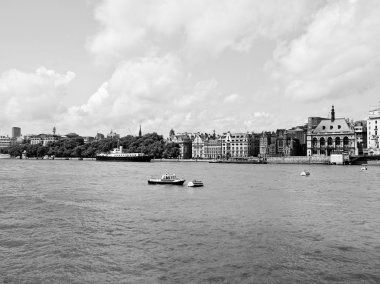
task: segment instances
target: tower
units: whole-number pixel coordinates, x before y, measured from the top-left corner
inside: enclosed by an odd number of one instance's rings
[[[140,123],[139,136],[140,138],[142,136],[141,125]]]
[[[12,138],[16,138],[21,136],[21,128],[19,127],[12,127]]]
[[[332,106],[331,115],[331,122],[334,122],[335,119],[335,115],[334,106]]]
[[[54,125],[53,130],[53,135],[57,134],[56,133],[56,127]]]

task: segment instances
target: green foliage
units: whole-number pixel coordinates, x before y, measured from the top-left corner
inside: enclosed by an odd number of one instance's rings
[[[98,153],[108,152],[119,146],[123,146],[123,148],[126,152],[135,153],[143,153],[151,156],[157,159],[164,158],[177,158],[180,152],[178,143],[166,143],[162,135],[158,135],[157,133],[148,133],[141,137],[129,135],[121,138],[120,140],[109,138],[85,144],[82,137],[64,138],[54,142],[49,142],[46,147],[39,144],[33,145],[27,143],[19,144],[15,144],[3,151],[14,157],[20,157],[25,150],[26,157],[43,158],[45,155],[59,157],[72,157],[95,158]]]

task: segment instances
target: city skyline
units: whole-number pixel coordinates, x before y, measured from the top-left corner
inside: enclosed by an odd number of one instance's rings
[[[336,116],[361,120],[367,118],[369,109],[378,103],[380,87],[376,74],[380,71],[378,48],[380,40],[380,3],[376,1],[232,1],[92,1],[82,0],[56,1],[38,0],[32,1],[3,1],[0,5],[0,35],[2,39],[0,51],[3,56],[0,66],[0,135],[9,134],[13,126],[29,129],[28,133],[44,133],[55,125],[60,133],[74,132],[91,136],[98,132],[107,133],[112,129],[121,134],[136,134],[141,123],[144,133],[155,132],[166,135],[172,127],[178,132],[192,130],[222,133],[229,130],[239,132],[273,130],[305,124],[309,116],[327,117],[331,107],[335,104]]]

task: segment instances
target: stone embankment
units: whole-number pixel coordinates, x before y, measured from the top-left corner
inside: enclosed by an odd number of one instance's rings
[[[330,160],[330,157],[324,156],[292,156],[290,157],[270,157],[266,158],[266,162],[269,164],[329,164]]]

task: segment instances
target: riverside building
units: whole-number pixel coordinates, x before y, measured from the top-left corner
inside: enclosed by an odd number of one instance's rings
[[[11,144],[11,138],[7,136],[0,136],[0,149],[2,148],[6,148],[10,146]]]
[[[200,134],[201,133],[196,133],[193,139],[192,140],[192,158],[196,158],[196,159],[200,158],[204,158],[204,142],[205,136]]]
[[[182,159],[191,159],[192,157],[192,141],[190,137],[187,133],[179,134],[174,134],[174,131],[171,131],[169,136],[167,140],[168,143],[176,143],[179,145],[180,149],[180,153],[179,158]]]
[[[221,139],[222,141],[222,157],[227,159],[232,158],[247,158],[250,156],[254,156],[255,152],[254,151],[255,146],[254,139],[254,135],[249,133],[232,133],[228,132],[223,134]]]
[[[205,158],[210,159],[220,159],[222,156],[222,140],[220,136],[215,138],[211,137],[207,138],[204,142],[204,154]]]
[[[367,122],[368,132],[367,139],[368,151],[368,155],[380,155],[379,138],[380,132],[380,107],[375,107],[370,109],[368,118]]]
[[[335,118],[335,113],[334,106],[332,106],[330,118],[309,117],[308,122],[307,145],[307,156],[316,155],[324,155],[329,156],[333,153],[339,153],[353,155],[355,154],[355,134],[354,127],[346,118]]]

